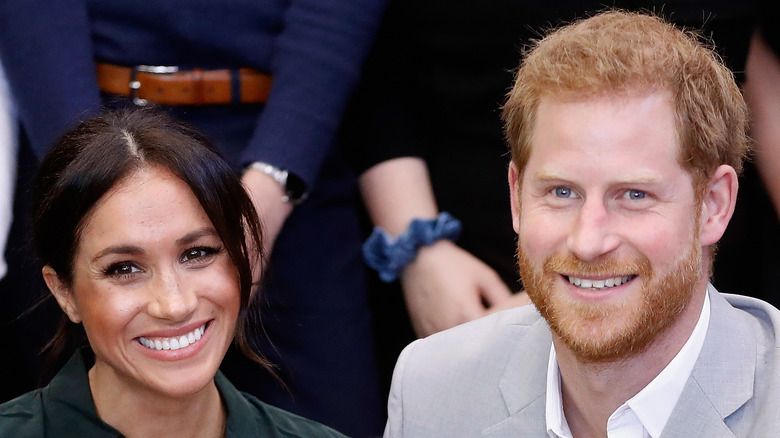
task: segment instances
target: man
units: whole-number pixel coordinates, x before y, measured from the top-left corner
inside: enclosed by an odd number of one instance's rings
[[[608,12],[560,29],[536,44],[522,65],[503,112],[512,153],[509,177],[514,228],[519,237],[518,251],[521,276],[534,306],[519,307],[469,323],[416,342],[405,349],[396,365],[385,436],[642,437],[776,437],[780,426],[780,374],[776,340],[780,311],[753,298],[720,295],[708,282],[715,246],[733,214],[737,191],[737,176],[748,148],[746,107],[732,76],[712,52],[693,37],[654,17],[621,12]]]

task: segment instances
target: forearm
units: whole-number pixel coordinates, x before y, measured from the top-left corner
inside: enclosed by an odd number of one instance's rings
[[[381,227],[393,236],[397,236],[405,231],[413,219],[433,219],[439,214],[425,163],[421,158],[404,157],[390,160],[375,165],[361,175],[359,181],[361,193],[368,212],[374,225]]]
[[[274,42],[274,53],[270,64],[273,81],[271,93],[255,130],[241,158],[243,165],[255,161],[264,161],[292,172],[304,180],[309,188],[313,188],[323,163],[329,155],[348,100],[360,76],[361,70],[379,24],[386,0],[370,0],[362,3],[349,0],[296,0],[290,2],[284,14],[283,29]]]
[[[293,210],[292,204],[283,201],[284,191],[280,184],[269,176],[255,169],[248,169],[242,177],[242,181],[260,217],[263,228],[263,238],[264,254],[270,255],[276,239],[283,226],[284,222]]]
[[[447,239],[443,239],[418,248],[414,259],[400,271],[400,275],[406,302],[414,329],[419,336],[424,336],[482,316],[486,313],[485,303],[491,306],[507,299],[510,293],[494,271],[482,262]],[[361,176],[360,185],[367,208],[374,224],[384,229],[393,237],[404,233],[413,219],[434,219],[438,213],[425,162],[421,159],[408,157],[389,160],[374,166]]]
[[[752,120],[751,133],[756,142],[756,164],[777,212],[780,212],[780,172],[776,171],[780,168],[780,62],[775,54],[762,38],[758,31],[752,38],[746,69],[745,97],[750,107]]]
[[[81,0],[5,0],[0,3],[0,52],[21,121],[36,153],[40,158],[56,139],[88,113],[99,109],[100,99],[96,79],[88,17],[85,3]]]

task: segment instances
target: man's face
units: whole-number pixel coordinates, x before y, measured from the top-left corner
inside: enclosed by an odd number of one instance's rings
[[[657,336],[673,323],[688,303],[697,287],[704,287],[699,234],[700,201],[695,199],[691,175],[678,164],[678,141],[670,95],[666,92],[622,97],[597,97],[574,101],[543,99],[538,108],[531,153],[521,181],[519,199],[513,199],[515,228],[519,236],[519,260],[521,275],[529,295],[555,333],[579,359],[590,362],[612,361],[642,352]]]

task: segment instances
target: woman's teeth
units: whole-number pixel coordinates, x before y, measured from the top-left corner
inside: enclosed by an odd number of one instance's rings
[[[596,280],[584,279],[568,276],[569,283],[581,288],[595,290],[599,290],[618,286],[629,281],[635,276],[630,275],[628,276],[615,277],[602,280]]]
[[[165,338],[157,338],[153,339],[142,337],[138,338],[140,343],[147,348],[157,350],[177,350],[188,346],[200,340],[205,331],[206,324],[203,324],[202,326],[185,335],[179,337]]]

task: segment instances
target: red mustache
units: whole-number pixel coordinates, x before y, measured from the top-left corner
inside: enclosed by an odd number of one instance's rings
[[[615,256],[611,256],[595,261],[584,261],[571,254],[565,255],[557,254],[550,257],[545,261],[544,268],[545,273],[553,273],[567,275],[576,277],[581,276],[593,276],[616,277],[631,275],[638,275],[648,277],[652,276],[652,269],[649,260],[645,257],[640,255],[629,259],[619,259]]]

